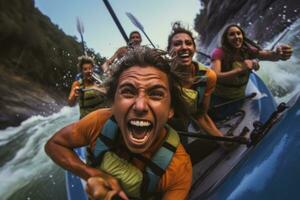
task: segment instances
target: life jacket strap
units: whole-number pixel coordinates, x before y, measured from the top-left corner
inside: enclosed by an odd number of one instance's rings
[[[164,142],[164,143],[161,147],[154,155],[151,159],[151,162],[147,163],[148,164],[145,170],[148,178],[149,179],[148,183],[146,187],[146,193],[144,194],[153,194],[156,192],[157,186],[161,177],[165,172],[171,161],[175,152],[176,152],[177,146],[179,145],[180,141],[178,134],[168,125],[166,125],[167,130],[168,128],[168,133],[167,137]],[[162,170],[153,169],[152,166],[157,166]]]
[[[117,137],[118,128],[111,118],[104,124],[104,126],[96,140],[95,149],[94,147],[93,153],[94,157],[92,162],[92,166],[98,166],[102,162],[102,158],[105,153],[109,150],[113,148],[115,141],[116,135]]]
[[[143,180],[143,184],[141,188],[141,194],[143,194],[143,198],[145,196],[153,196],[156,191],[160,178],[164,174],[166,169],[170,163],[176,150],[178,145],[180,144],[180,140],[178,134],[168,125],[166,125],[167,131],[167,135],[165,140],[163,144],[155,153],[151,159],[149,159],[139,154],[132,153],[131,155],[138,159],[144,163],[146,167],[143,173],[144,175]],[[110,118],[104,125],[104,126],[96,141],[94,152],[93,150],[95,161],[95,166],[99,166],[102,161],[103,156],[105,152],[109,151],[114,148],[118,132],[118,127],[115,122]]]
[[[207,79],[208,79],[206,74],[206,70],[205,70],[201,67],[199,65],[199,70],[197,71],[196,76],[197,76],[199,80],[197,84],[196,85],[196,90],[198,93],[197,98],[197,102],[199,106],[200,104],[201,106],[202,102],[204,96],[205,90],[207,86]]]

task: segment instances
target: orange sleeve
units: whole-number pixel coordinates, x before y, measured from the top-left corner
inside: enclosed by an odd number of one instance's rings
[[[73,130],[72,137],[77,138],[79,141],[80,139],[84,140],[84,143],[89,144],[89,147],[93,149],[94,146],[97,138],[104,124],[111,115],[111,110],[110,108],[100,109],[90,113],[86,116],[73,125]]]
[[[172,159],[172,160],[165,173],[162,177],[159,185],[159,189],[164,192],[163,193],[163,200],[170,200],[179,199],[183,200],[186,199],[190,189],[192,181],[192,166],[190,158],[181,144],[177,147],[177,149]]]
[[[217,77],[216,73],[211,69],[208,68],[207,71],[207,86],[205,92],[205,94],[203,95],[207,96],[211,95],[214,90],[216,85]]]

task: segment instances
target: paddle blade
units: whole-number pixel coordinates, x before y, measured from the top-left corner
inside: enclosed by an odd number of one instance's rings
[[[137,19],[137,18],[130,13],[128,12],[126,12],[126,14],[132,23],[139,29],[143,31],[144,31],[144,27],[143,26]]]

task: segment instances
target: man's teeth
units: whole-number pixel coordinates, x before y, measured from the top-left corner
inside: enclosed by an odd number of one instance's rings
[[[131,122],[130,120],[130,124],[136,126],[143,127],[147,127],[151,125],[151,123],[147,121],[132,120]]]

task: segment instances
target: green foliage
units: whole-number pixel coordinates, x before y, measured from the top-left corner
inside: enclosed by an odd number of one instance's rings
[[[71,84],[74,80],[75,75],[77,72],[77,58],[82,54],[80,44],[76,39],[76,37],[66,35],[58,26],[53,24],[49,18],[41,13],[38,9],[34,7],[34,0],[11,0],[9,1],[0,1],[0,62],[1,66],[6,66],[6,68],[14,73],[28,77],[35,81],[50,87],[54,87],[61,90],[68,91]],[[92,49],[88,49],[89,54],[94,56],[98,63],[102,63],[104,59]]]

